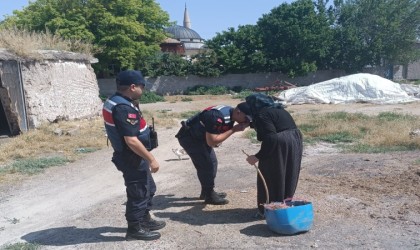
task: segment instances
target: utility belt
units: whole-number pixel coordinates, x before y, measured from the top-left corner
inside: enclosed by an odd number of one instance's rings
[[[182,121],[181,124],[182,126],[178,133],[174,136],[179,139],[187,136],[191,136],[193,138],[197,140],[201,140],[205,141],[205,135],[206,131],[204,125],[199,121],[191,122],[187,121]]]
[[[189,129],[190,131],[190,127],[188,126],[186,121],[182,121],[181,123],[181,127],[177,134],[174,136],[179,139],[184,137],[189,136],[191,135]]]

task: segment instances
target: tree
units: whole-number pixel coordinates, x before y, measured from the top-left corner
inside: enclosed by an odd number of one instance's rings
[[[100,63],[93,65],[98,72],[106,72],[111,65],[115,70],[140,67],[145,59],[160,50],[159,44],[165,39],[164,27],[168,25],[169,16],[165,11],[161,10],[159,5],[153,0],[38,0],[31,3],[21,11],[14,11],[14,15],[6,19],[1,25],[10,27],[12,26],[33,31],[43,31],[47,29],[68,39],[76,39],[91,42],[103,50],[96,55]]]
[[[415,42],[420,36],[420,2],[417,0],[349,0],[347,1],[335,1],[337,21],[336,25],[334,26],[335,48],[337,52],[335,63],[336,67],[344,69],[350,72],[357,72],[367,65],[387,66],[385,64],[404,64],[419,58],[418,50],[415,46]]]
[[[257,23],[258,28],[261,33],[264,53],[267,57],[268,63],[268,68],[272,71],[280,71],[291,76],[303,75],[320,69],[325,69],[330,67],[330,48],[333,38],[330,27],[333,21],[329,18],[330,16],[327,10],[325,1],[319,0],[315,4],[310,0],[298,0],[290,4],[285,3],[271,10],[270,14],[265,14]]]
[[[142,66],[142,73],[151,77],[164,76],[174,75],[175,76],[185,76],[190,74],[191,62],[178,55],[171,53],[167,53],[157,52],[152,56],[148,57],[142,64],[145,66]]]
[[[217,61],[224,73],[240,73],[261,72],[265,70],[266,62],[265,57],[262,51],[262,44],[257,27],[254,25],[246,25],[244,26],[239,26],[236,32],[235,28],[230,28],[226,31],[219,33],[212,39],[206,42],[209,49],[213,50],[217,57]]]

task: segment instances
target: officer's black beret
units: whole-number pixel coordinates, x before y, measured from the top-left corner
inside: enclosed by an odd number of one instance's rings
[[[124,85],[128,86],[132,84],[145,86],[147,83],[142,74],[140,71],[132,70],[127,70],[119,73],[116,78],[116,83],[119,85]]]

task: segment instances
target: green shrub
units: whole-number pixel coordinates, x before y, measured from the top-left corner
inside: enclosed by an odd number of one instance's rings
[[[232,98],[234,99],[238,99],[245,100],[246,97],[256,92],[253,91],[248,89],[245,89],[238,93],[233,95]]]
[[[154,103],[159,102],[163,102],[165,101],[164,97],[159,95],[154,92],[148,91],[144,91],[139,101],[141,103],[139,104]]]
[[[186,95],[221,95],[229,93],[229,89],[227,87],[223,86],[213,86],[195,85],[197,86],[189,87],[187,88],[185,92]]]

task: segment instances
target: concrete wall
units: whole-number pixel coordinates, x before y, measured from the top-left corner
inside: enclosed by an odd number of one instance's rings
[[[344,71],[319,71],[303,77],[290,78],[280,73],[239,74],[230,74],[217,77],[208,77],[188,76],[184,77],[170,76],[163,76],[155,78],[150,78],[146,79],[152,84],[150,86],[146,86],[146,88],[159,94],[164,95],[182,94],[186,89],[197,85],[212,86],[221,86],[232,87],[239,86],[251,89],[258,87],[270,86],[274,85],[276,81],[286,81],[299,86],[304,86],[342,76],[344,75]],[[98,82],[101,95],[108,96],[112,95],[115,91],[115,79],[98,79]]]
[[[417,61],[412,63],[407,66],[407,72],[406,79],[409,80],[419,80],[420,78],[420,61]]]

